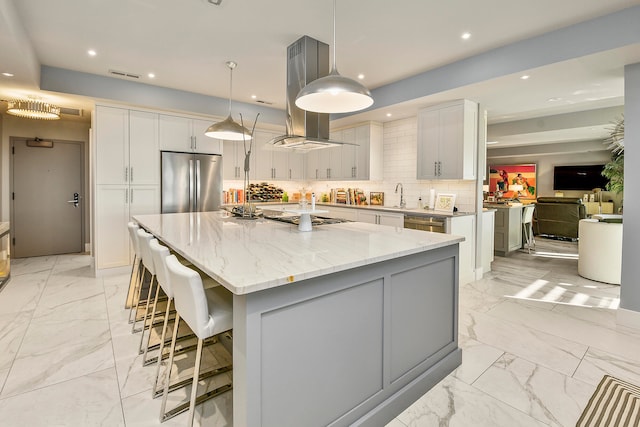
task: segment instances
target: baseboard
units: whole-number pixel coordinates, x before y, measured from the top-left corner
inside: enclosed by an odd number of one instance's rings
[[[640,330],[640,312],[625,309],[621,308],[618,308],[617,313],[616,323],[619,325],[628,327]]]

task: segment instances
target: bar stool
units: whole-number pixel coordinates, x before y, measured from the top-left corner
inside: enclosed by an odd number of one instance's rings
[[[133,312],[134,300],[134,296],[137,293],[138,283],[141,267],[141,259],[139,255],[139,247],[137,237],[137,231],[139,230],[139,226],[134,222],[129,222],[127,225],[134,254],[134,258],[133,260],[129,287],[125,302],[125,309],[130,307],[129,322],[132,323],[131,314]]]
[[[141,355],[143,352],[143,346],[145,331],[147,328],[147,319],[149,315],[149,308],[153,293],[156,276],[155,269],[149,246],[150,241],[155,238],[152,237],[154,236],[141,229],[137,231],[139,248],[143,266],[148,271],[151,276],[146,301],[144,314],[142,319],[143,325],[142,325],[139,349]],[[138,295],[138,307],[140,301],[143,284],[141,281],[139,288]],[[152,318],[148,328],[150,329],[154,321],[155,307],[153,307]],[[132,332],[136,332],[135,327],[137,320],[137,314],[133,324]]]
[[[522,221],[523,233],[526,240],[526,244],[529,255],[533,246],[535,252],[535,240],[533,232],[533,228],[532,224],[535,205],[531,204],[523,207]]]
[[[227,384],[208,392],[201,396],[197,396],[197,388],[200,375],[200,365],[202,356],[203,340],[231,330],[233,325],[232,296],[222,285],[205,290],[203,284],[201,276],[195,271],[181,264],[173,254],[165,258],[169,280],[173,294],[177,312],[175,321],[168,366],[166,374],[160,418],[161,422],[171,418],[189,409],[188,426],[192,426],[194,417],[195,405],[232,389],[232,384]],[[198,340],[190,400],[188,404],[184,403],[169,411],[165,412],[170,380],[170,376],[173,365],[177,333],[179,326],[180,320],[184,320],[196,335]],[[229,367],[219,368],[219,373],[228,372]]]
[[[166,266],[166,259],[171,253],[169,249],[159,243],[155,238],[150,241],[150,248],[156,272],[156,280],[168,298],[160,342],[158,356],[147,359],[147,352],[152,348],[148,340],[143,359],[143,366],[152,363],[157,362],[156,372],[152,395],[155,398],[163,394],[163,388],[158,390],[158,385],[160,381],[160,369],[162,361],[165,358],[164,351],[165,344],[170,344],[171,339],[167,340],[168,325],[170,320],[171,308],[173,301],[173,294]],[[176,256],[180,263],[197,271],[204,277],[203,282],[203,288],[208,289],[220,285],[220,283],[205,275],[195,268],[186,259]],[[190,345],[185,345],[173,352],[176,354],[196,349],[196,346]],[[170,385],[170,392],[178,388],[188,385],[188,382],[179,382]],[[185,340],[196,336],[193,334],[178,336],[177,341]],[[150,340],[150,333],[148,337]],[[204,378],[202,375],[200,379]]]

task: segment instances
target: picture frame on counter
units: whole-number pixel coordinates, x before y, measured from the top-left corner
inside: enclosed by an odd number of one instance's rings
[[[456,199],[456,194],[448,193],[437,193],[436,199],[434,207],[434,211],[437,211],[447,213],[453,213]]]
[[[384,192],[370,192],[370,205],[374,205],[383,206],[384,204]]]

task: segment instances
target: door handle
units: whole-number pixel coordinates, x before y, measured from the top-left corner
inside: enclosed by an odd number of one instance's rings
[[[195,185],[196,186],[195,193],[195,210],[198,211],[200,210],[199,201],[199,197],[201,188],[200,181],[200,160],[196,160]]]
[[[193,163],[194,161],[190,159],[189,162],[189,207],[192,212],[194,205],[194,182],[195,178],[194,173],[194,165]]]
[[[79,195],[76,191],[76,193],[74,193],[74,199],[72,200],[68,200],[67,203],[72,203],[74,206],[74,208],[77,208],[79,204]]]

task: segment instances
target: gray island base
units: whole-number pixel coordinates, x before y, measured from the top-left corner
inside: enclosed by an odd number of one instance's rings
[[[219,281],[234,294],[233,371],[233,413],[235,426],[381,426],[390,421],[461,364],[461,351],[458,347],[458,244],[462,239],[455,236],[363,223],[347,223],[322,226],[304,234],[293,226],[261,220],[247,222],[216,213],[204,213],[137,216],[136,220],[159,239]],[[271,266],[272,257],[282,257],[286,252],[291,257]]]

